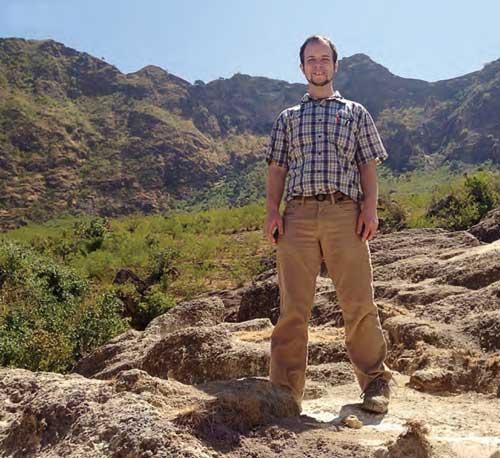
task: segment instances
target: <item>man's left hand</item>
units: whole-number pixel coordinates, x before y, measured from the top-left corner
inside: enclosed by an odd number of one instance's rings
[[[369,206],[367,205],[362,207],[361,211],[358,217],[357,224],[356,232],[358,235],[362,235],[362,241],[371,240],[374,236],[377,230],[379,222],[378,223],[377,211],[376,206]]]

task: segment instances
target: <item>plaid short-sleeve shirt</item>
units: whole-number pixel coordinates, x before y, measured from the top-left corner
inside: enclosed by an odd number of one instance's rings
[[[307,92],[302,98],[300,104],[287,108],[280,113],[273,124],[269,143],[266,152],[266,160],[268,164],[272,161],[288,169],[285,200],[290,201],[293,196],[312,195],[340,191],[357,201],[363,200],[363,196],[358,165],[374,160],[380,164],[388,155],[371,116],[365,107],[359,103],[345,99],[336,90],[333,96],[315,101]]]

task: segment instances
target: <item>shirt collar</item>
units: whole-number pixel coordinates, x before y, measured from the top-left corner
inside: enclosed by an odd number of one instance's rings
[[[331,100],[336,99],[343,100],[343,98],[338,90],[335,90],[333,94],[333,95],[330,96],[326,98],[321,99],[321,101],[326,100]],[[308,92],[306,92],[301,99],[301,103],[306,103],[310,101],[317,100],[312,98]]]

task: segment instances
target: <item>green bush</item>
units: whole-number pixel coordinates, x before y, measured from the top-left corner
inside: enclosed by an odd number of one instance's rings
[[[88,282],[70,268],[60,265],[45,255],[37,254],[29,248],[18,243],[0,239],[0,362],[2,366],[22,367],[27,369],[63,372],[70,369],[78,357],[95,346],[101,344],[126,327],[126,323],[121,319],[120,310],[116,303],[112,303],[109,299],[98,301],[93,306],[85,305],[91,301]]]
[[[125,331],[128,327],[127,321],[121,318],[122,310],[122,303],[116,296],[113,291],[107,291],[98,297],[96,302],[84,309],[81,314],[79,321],[79,326],[75,328],[73,336],[74,348],[73,358],[75,361],[90,352],[97,347],[105,343],[113,337]]]
[[[176,305],[175,299],[171,296],[160,291],[159,285],[153,285],[146,293],[138,305],[138,312],[135,318],[136,326],[140,329],[144,329],[150,321],[158,316],[163,314]]]
[[[487,212],[494,208],[499,200],[499,196],[496,191],[490,176],[483,173],[477,174],[471,177],[467,177],[465,183],[465,187],[467,195],[470,201],[475,203],[479,217],[480,220]]]
[[[81,243],[83,253],[90,253],[99,249],[100,249],[105,239],[109,237],[109,221],[105,218],[96,217],[88,221],[79,221],[74,224],[74,233]]]
[[[499,204],[500,200],[500,196],[498,188],[491,175],[485,172],[478,172],[471,176],[466,174],[463,183],[449,194],[443,197],[434,198],[427,210],[426,216],[432,225],[454,230],[462,230],[467,229],[478,222],[485,214]]]
[[[170,283],[178,277],[179,273],[178,269],[175,267],[180,256],[180,251],[174,247],[168,247],[154,253],[151,257],[151,271],[150,278],[160,281],[164,290],[165,290],[169,287]]]

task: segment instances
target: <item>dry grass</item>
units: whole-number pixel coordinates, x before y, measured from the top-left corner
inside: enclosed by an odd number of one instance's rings
[[[344,331],[340,328],[317,329],[309,328],[309,343],[325,342],[329,342],[341,340],[344,338]],[[238,331],[232,334],[241,341],[258,343],[270,340],[273,328],[269,329],[252,331]]]
[[[178,412],[174,422],[176,425],[181,426],[193,431],[198,431],[213,424],[217,411],[217,405],[212,402],[207,402],[205,403],[200,403],[192,405]]]

